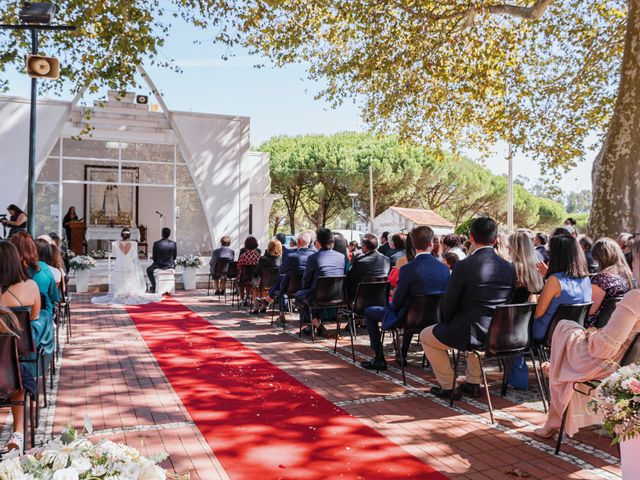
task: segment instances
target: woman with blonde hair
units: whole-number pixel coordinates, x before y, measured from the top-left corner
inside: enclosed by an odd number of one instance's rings
[[[537,269],[537,257],[535,247],[528,232],[524,230],[518,230],[509,237],[509,243],[510,259],[516,270],[516,286],[512,298],[511,303],[525,303],[536,299],[531,297],[538,295],[542,290],[544,286],[544,279]]]
[[[598,272],[595,276],[591,278],[592,290],[592,300],[593,304],[589,312],[589,316],[585,321],[585,327],[588,328],[597,325],[599,316],[605,303],[609,298],[622,296],[628,292],[633,286],[633,277],[622,250],[615,240],[608,238],[600,238],[593,246],[591,252],[594,260],[598,265]]]
[[[269,242],[265,254],[259,260],[254,271],[253,278],[253,304],[254,308],[252,313],[257,314],[261,309],[266,312],[266,307],[258,305],[256,300],[258,296],[264,296],[271,286],[268,286],[264,289],[259,289],[260,279],[263,275],[265,269],[275,268],[279,268],[282,263],[282,259],[283,249],[280,241],[274,239]]]

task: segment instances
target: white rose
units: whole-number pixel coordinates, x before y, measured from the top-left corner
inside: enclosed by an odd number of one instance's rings
[[[0,462],[0,478],[8,480],[21,480],[25,478],[20,462],[16,457],[12,459]]]
[[[140,464],[134,463],[131,463],[124,465],[120,472],[122,479],[131,480],[139,480],[140,471],[141,469]]]
[[[86,458],[82,457],[78,457],[80,458],[75,458],[73,459],[71,464],[71,468],[74,468],[80,474],[82,474],[90,470],[92,466],[90,460]]]
[[[52,480],[79,480],[79,476],[78,471],[71,467],[58,470],[53,474]]]
[[[166,475],[164,469],[159,467],[152,462],[148,461],[142,463],[140,473],[138,480],[166,480]]]

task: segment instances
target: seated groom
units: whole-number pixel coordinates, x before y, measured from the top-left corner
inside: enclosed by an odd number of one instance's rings
[[[415,258],[400,269],[398,284],[395,290],[392,302],[386,307],[370,307],[365,310],[365,320],[370,340],[370,344],[375,356],[373,360],[362,362],[361,366],[366,369],[377,370],[385,370],[387,366],[382,352],[381,333],[378,325],[381,321],[383,328],[391,328],[404,322],[412,297],[416,295],[433,294],[441,294],[446,290],[450,275],[448,267],[431,255],[433,245],[434,231],[428,226],[414,227],[410,234],[416,254]],[[412,335],[407,335],[403,340],[400,362],[405,362]]]
[[[355,299],[358,285],[362,282],[372,278],[379,278],[388,276],[390,268],[390,258],[377,251],[378,245],[378,241],[376,236],[372,234],[364,234],[362,244],[362,254],[354,257],[352,265],[347,275],[347,297],[350,303]]]
[[[514,267],[495,253],[494,247],[498,234],[498,225],[492,218],[478,218],[471,224],[470,237],[473,247],[473,254],[458,262],[453,270],[450,282],[442,302],[442,323],[424,329],[420,335],[420,340],[440,386],[431,388],[431,393],[439,397],[450,397],[453,388],[453,370],[449,359],[448,350],[453,348],[465,350],[471,347],[479,347],[484,344],[493,313],[497,306],[505,303],[510,299],[516,280],[516,275]],[[459,398],[462,393],[476,397],[480,395],[481,372],[479,361],[475,355],[468,355],[466,380],[454,394],[454,398]]]
[[[304,302],[310,305],[313,300],[319,277],[328,276],[345,276],[346,260],[345,255],[334,250],[333,251],[334,241],[333,233],[329,229],[321,228],[316,232],[316,246],[319,250],[308,257],[302,281],[302,289],[296,293],[296,300]],[[301,321],[306,322],[311,321],[311,325],[302,331],[307,334],[311,334],[313,328],[317,328],[317,334],[321,336],[325,333],[326,329],[320,322],[316,311],[312,312],[313,318],[311,319],[307,318],[308,313],[306,309],[302,307],[301,312]]]
[[[150,292],[155,293],[156,287],[156,282],[154,272],[157,269],[165,270],[166,269],[174,269],[177,255],[177,250],[176,243],[168,238],[171,236],[171,230],[166,227],[162,229],[162,239],[153,243],[152,256],[153,263],[147,268],[147,272],[151,286]]]

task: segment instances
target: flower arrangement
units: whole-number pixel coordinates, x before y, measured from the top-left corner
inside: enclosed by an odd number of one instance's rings
[[[76,256],[70,259],[69,266],[72,271],[88,270],[92,268],[96,267],[96,263],[94,259],[89,256],[83,255],[79,255],[81,256]]]
[[[185,268],[198,268],[202,265],[202,261],[200,257],[195,255],[187,255],[185,256],[181,256],[177,257],[176,261],[176,265]]]
[[[620,368],[600,383],[595,392],[594,399],[590,402],[590,406],[594,412],[603,414],[604,418],[602,428],[604,432],[612,436],[614,444],[640,436],[640,366],[632,364]]]
[[[107,259],[109,255],[108,252],[101,250],[92,250],[89,252],[89,256],[94,259],[98,260],[99,259]]]
[[[165,480],[170,477],[177,479],[188,479],[188,476],[179,477],[169,474],[156,464],[166,458],[166,453],[150,458],[144,457],[135,449],[123,444],[107,440],[103,440],[95,444],[83,437],[78,435],[75,429],[68,427],[60,437],[49,441],[43,447],[35,448],[21,456],[17,453],[5,455],[5,459],[0,464],[0,480],[114,480],[127,479],[150,480]]]

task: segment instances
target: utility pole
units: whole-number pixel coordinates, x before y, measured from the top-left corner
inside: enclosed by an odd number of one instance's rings
[[[370,212],[370,233],[374,233],[374,219],[375,213],[374,204],[374,200],[373,191],[374,193],[373,184],[373,172],[372,165],[368,167],[369,178],[369,182]]]
[[[35,203],[36,171],[36,118],[37,96],[37,78],[57,78],[59,68],[57,59],[42,57],[36,58],[36,69],[32,70],[30,63],[32,57],[38,55],[38,34],[40,30],[74,31],[76,27],[71,25],[51,25],[55,10],[55,5],[50,2],[24,2],[19,14],[21,24],[1,24],[0,29],[17,30],[29,30],[31,34],[31,54],[27,59],[27,72],[31,77],[30,122],[29,139],[28,181],[27,204],[27,215],[28,219],[27,228],[30,235],[35,236]],[[38,71],[38,67],[45,69]]]

